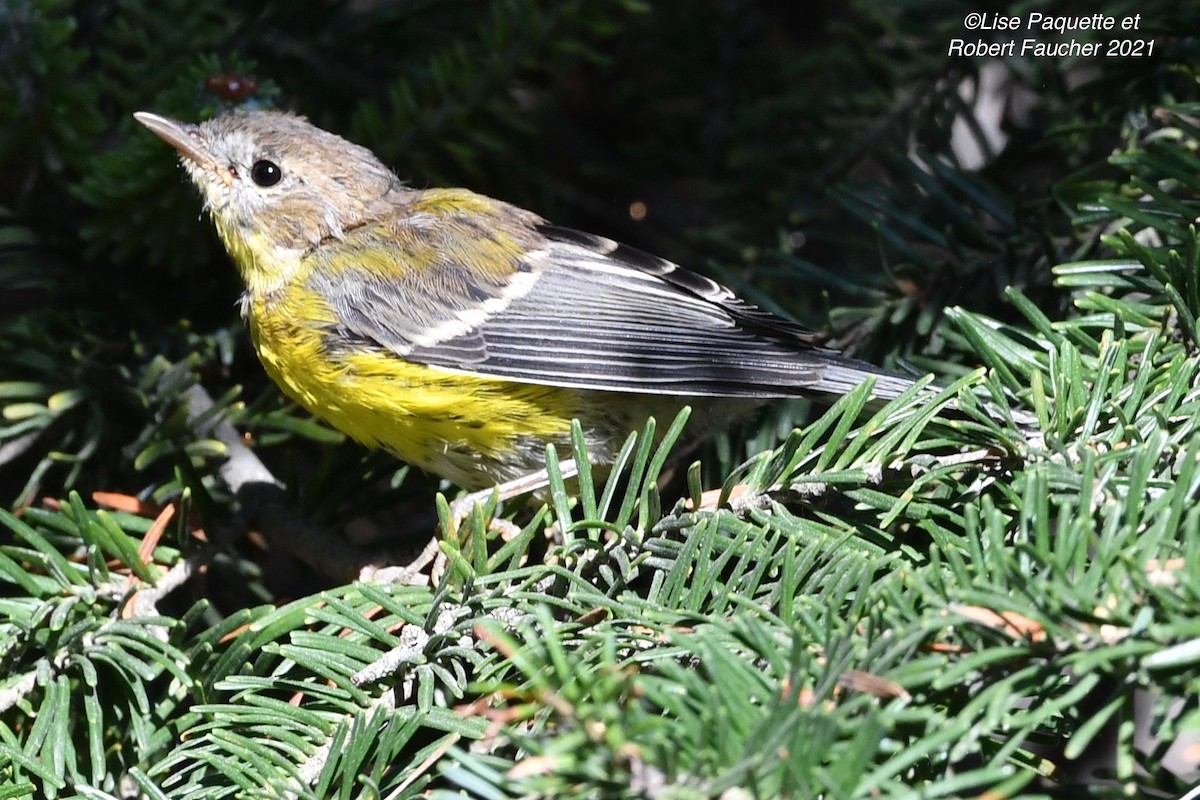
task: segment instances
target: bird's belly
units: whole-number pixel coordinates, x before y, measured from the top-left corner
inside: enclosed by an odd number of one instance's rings
[[[546,443],[554,443],[565,456],[569,446],[571,419],[580,413],[580,398],[577,392],[554,387],[518,383],[440,369],[408,362],[391,353],[363,345],[350,352],[341,347],[331,350],[324,327],[285,314],[248,316],[255,349],[269,377],[294,401],[337,429],[368,446],[384,448],[404,460],[467,488],[480,488],[526,474],[544,465]]]

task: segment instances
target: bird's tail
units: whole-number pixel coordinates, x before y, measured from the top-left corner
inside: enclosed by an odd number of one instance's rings
[[[875,379],[870,407],[878,407],[897,398],[914,386],[918,380],[834,353],[827,357],[821,384],[815,389],[819,392],[828,393],[833,398],[841,396],[854,389],[870,378]],[[995,402],[980,398],[980,406],[985,413],[997,420],[1011,419],[1028,441],[1040,441],[1042,436],[1036,416],[1028,412],[1011,408],[1001,409]],[[929,382],[913,401],[916,405],[944,388]],[[951,399],[945,406],[943,412],[953,419],[966,416],[955,400]]]
[[[869,378],[875,379],[872,394],[876,400],[891,401],[898,397],[916,384],[916,379],[883,369],[874,365],[832,353],[823,354],[823,365],[820,383],[812,388],[816,391],[833,396],[844,395],[856,388]]]

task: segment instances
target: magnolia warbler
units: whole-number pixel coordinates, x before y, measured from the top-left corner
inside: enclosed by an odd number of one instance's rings
[[[738,298],[730,289],[676,265],[606,238],[552,225],[532,212],[462,189],[410,189],[369,151],[284,112],[239,109],[195,125],[140,111],[135,118],[178,151],[247,287],[240,304],[259,358],[271,378],[301,406],[362,443],[382,449],[465,488],[476,489],[514,481],[544,467],[547,442],[569,449],[572,419],[579,419],[591,459],[600,466],[612,462],[628,434],[653,416],[664,420],[690,404],[692,432],[699,436],[747,414],[769,399],[809,395],[839,396],[872,377],[876,399],[893,399],[914,382],[819,346],[814,332]]]

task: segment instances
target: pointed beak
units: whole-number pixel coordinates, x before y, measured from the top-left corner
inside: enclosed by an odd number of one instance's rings
[[[172,146],[184,157],[198,166],[212,171],[223,178],[228,172],[228,168],[219,164],[203,145],[198,125],[178,121],[148,112],[140,111],[133,114],[135,118],[157,136]]]

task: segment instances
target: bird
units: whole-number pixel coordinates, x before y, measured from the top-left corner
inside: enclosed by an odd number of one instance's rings
[[[368,150],[287,111],[236,108],[197,124],[139,111],[135,119],[176,149],[245,285],[239,305],[256,352],[269,377],[301,407],[353,438],[469,490],[519,485],[546,466],[546,446],[570,450],[572,420],[579,420],[590,462],[601,468],[612,464],[626,438],[649,418],[670,419],[686,405],[692,409],[688,434],[697,441],[778,398],[838,398],[869,379],[875,401],[893,400],[913,388],[914,380],[825,348],[816,332],[741,298],[727,287],[672,262],[602,236],[554,225],[535,213],[463,188],[412,188]]]

